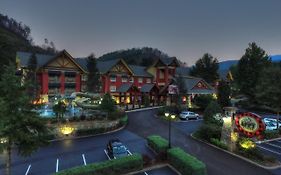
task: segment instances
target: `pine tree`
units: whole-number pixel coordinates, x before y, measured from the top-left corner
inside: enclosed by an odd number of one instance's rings
[[[218,105],[219,103],[221,107],[225,107],[230,105],[230,98],[229,98],[231,94],[231,90],[229,85],[226,81],[222,80],[219,82],[218,89]]]
[[[254,43],[250,43],[248,48],[246,49],[245,53],[239,61],[238,63],[237,72],[237,82],[241,91],[239,92],[249,97],[249,99],[253,102],[255,101],[254,96],[255,98],[255,88],[257,84],[257,81],[260,75],[260,73],[266,66],[270,65],[271,62],[269,58],[263,49],[259,47],[253,42]]]
[[[5,139],[6,143],[0,144],[1,149],[7,151],[6,168],[6,174],[9,175],[11,174],[11,158],[12,147],[18,150],[18,154],[22,156],[26,156],[31,154],[39,148],[47,143],[46,137],[48,133],[43,119],[39,117],[37,113],[32,110],[34,106],[30,103],[31,99],[26,93],[27,88],[25,85],[21,85],[21,77],[15,75],[16,68],[13,66],[9,66],[4,68],[3,74],[1,76],[0,86],[0,90],[2,94],[0,98],[0,138]]]
[[[217,58],[213,58],[213,56],[207,53],[203,55],[203,57],[198,60],[195,65],[190,71],[190,75],[203,78],[205,81],[211,84],[213,84],[218,80],[219,76],[218,72],[219,66],[219,64]]]
[[[88,56],[87,61],[88,75],[87,88],[88,92],[97,93],[101,92],[100,91],[100,87],[101,85],[100,80],[100,76],[99,71],[97,67],[97,62],[95,57],[94,54],[90,54],[92,55]]]
[[[258,82],[256,88],[255,96],[260,104],[264,105],[274,111],[277,112],[277,122],[279,119],[279,114],[281,111],[281,67],[277,65],[274,65],[267,68],[262,72],[260,78],[259,76]],[[278,121],[277,124],[278,126]]]
[[[38,92],[38,86],[36,72],[37,74],[37,58],[35,54],[36,53],[32,53],[28,61],[27,71],[26,80],[28,84],[28,93],[32,98],[32,100],[36,99]]]

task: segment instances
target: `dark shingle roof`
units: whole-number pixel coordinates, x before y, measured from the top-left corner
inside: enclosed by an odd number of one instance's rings
[[[198,94],[206,94],[215,93],[215,91],[213,87],[212,87],[206,82],[202,79],[201,78],[189,77],[183,77],[183,80],[186,86],[187,90],[190,95],[191,93]],[[207,85],[208,89],[193,89],[193,87],[197,85],[200,81],[202,81]]]
[[[145,69],[146,69],[146,67],[133,65],[128,65],[129,67],[133,72],[135,76],[150,77],[152,77],[152,75],[148,73]]]
[[[30,52],[17,52],[17,57],[20,61],[20,65],[23,67],[27,67],[28,65],[29,58],[31,57],[32,53]],[[35,54],[37,58],[37,66],[40,67],[47,63],[49,61],[53,58],[54,58],[55,55],[38,54]]]
[[[142,86],[140,90],[142,92],[146,92],[144,93],[149,92],[151,91],[151,89],[156,85],[153,84],[146,84]]]
[[[123,84],[115,91],[117,92],[121,92],[122,93],[126,92],[132,87],[132,83],[125,83],[127,84]]]
[[[183,76],[188,76],[190,71],[190,68],[186,67],[177,67],[176,70],[176,75],[180,75],[181,74]]]

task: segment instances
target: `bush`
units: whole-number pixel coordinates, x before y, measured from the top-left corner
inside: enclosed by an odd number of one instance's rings
[[[227,145],[219,140],[220,139],[215,138],[211,138],[210,141],[212,144],[221,148],[227,150]]]
[[[78,136],[93,135],[103,133],[109,130],[106,128],[91,128],[89,129],[80,129],[76,131],[76,135]]]
[[[159,153],[166,153],[166,152],[168,148],[168,141],[160,136],[156,135],[152,135],[148,137],[147,138],[148,145],[156,152]]]
[[[221,137],[221,127],[216,126],[218,125],[212,124],[204,124],[197,130],[195,135],[199,138],[209,142],[211,142],[210,138],[220,139]]]
[[[200,161],[196,158],[188,154],[181,149],[179,148],[172,148],[167,151],[168,159],[169,163],[182,174],[187,175],[203,175],[207,174],[206,171],[206,167],[204,163]]]
[[[134,171],[141,170],[143,167],[143,163],[142,156],[138,154],[133,154],[133,155],[111,160],[98,163],[95,163],[84,166],[77,167],[66,170],[61,171],[55,174],[62,175],[114,175],[125,174]]]
[[[271,139],[279,137],[279,131],[277,130],[269,131],[271,130],[265,130],[263,133],[265,139]]]
[[[127,115],[123,116],[120,120],[121,121],[119,121],[121,126],[125,126],[128,122],[128,116]]]
[[[124,111],[123,111],[117,110],[119,111],[115,111],[109,114],[108,118],[112,120],[120,119],[121,118],[125,116],[123,115],[126,115]]]

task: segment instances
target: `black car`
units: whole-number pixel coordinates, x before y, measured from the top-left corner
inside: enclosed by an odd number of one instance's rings
[[[106,148],[107,153],[110,158],[114,158],[123,157],[129,155],[129,152],[125,145],[123,145],[121,141],[118,139],[113,139],[109,140],[109,141],[107,145],[107,150]]]

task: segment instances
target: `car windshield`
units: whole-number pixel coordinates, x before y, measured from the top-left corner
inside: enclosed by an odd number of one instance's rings
[[[120,143],[116,144],[114,144],[113,149],[112,149],[114,154],[126,154],[127,152],[127,150],[125,146]]]
[[[189,114],[189,112],[182,112],[182,114]]]

